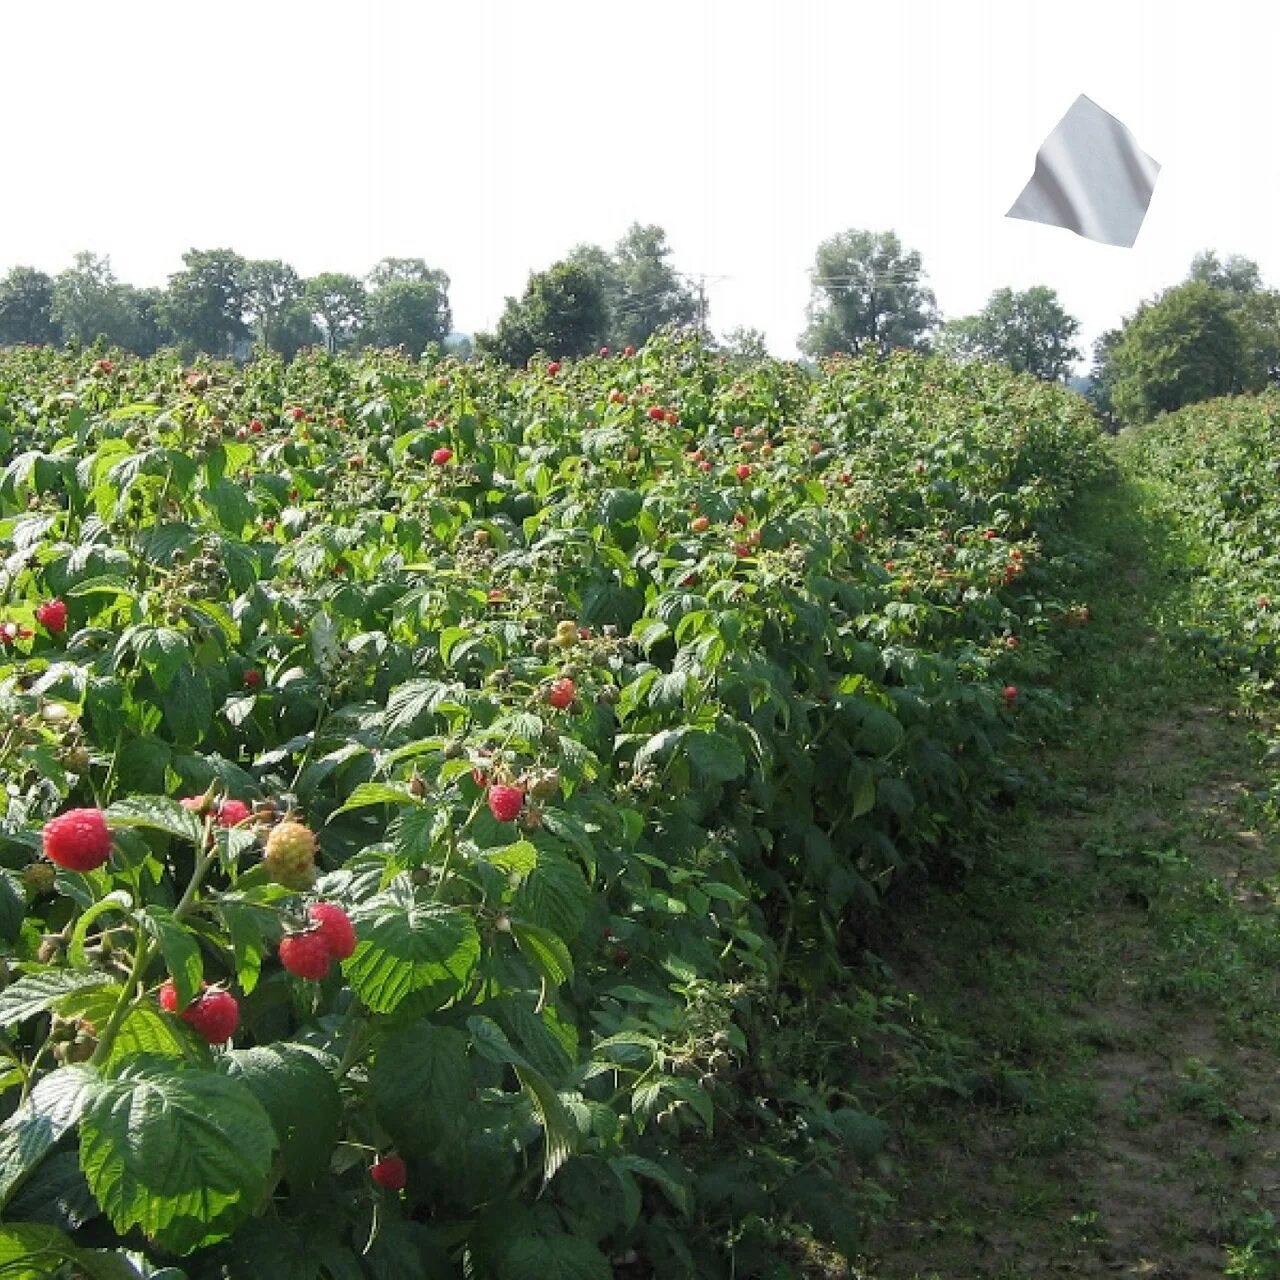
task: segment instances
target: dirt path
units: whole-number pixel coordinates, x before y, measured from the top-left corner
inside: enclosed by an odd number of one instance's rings
[[[1100,495],[1083,519],[1102,545],[1086,587],[1097,622],[1073,665],[1069,747],[1029,748],[1028,786],[958,889],[928,889],[871,948],[886,976],[881,993],[900,1014],[868,1057],[870,1087],[899,1135],[892,1158],[867,1181],[867,1195],[882,1207],[870,1216],[868,1249],[851,1274],[871,1280],[1130,1276],[1181,1280],[1280,1276],[1280,1085],[1280,931],[1277,927],[1280,857],[1274,777],[1261,767],[1260,725],[1238,711],[1235,691],[1196,660],[1171,628],[1185,584],[1184,549],[1169,544],[1133,489]]]

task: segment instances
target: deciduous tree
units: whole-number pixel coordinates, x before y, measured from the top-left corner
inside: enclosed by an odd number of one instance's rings
[[[108,257],[82,252],[75,256],[73,264],[54,279],[50,318],[65,337],[73,337],[86,344],[99,340],[132,350],[154,350],[160,334],[154,315],[155,295],[129,286],[116,278]]]
[[[355,276],[341,273],[323,273],[305,282],[304,300],[312,316],[323,334],[326,346],[331,353],[352,345],[367,322],[368,298],[364,284]]]
[[[170,276],[163,308],[164,318],[176,341],[181,345],[217,356],[232,356],[251,337],[247,319],[247,261],[229,249],[191,250],[183,255],[184,269]]]
[[[379,271],[386,263],[406,260],[384,260],[370,277],[371,282],[380,281],[369,295],[367,305],[367,335],[373,345],[403,348],[413,356],[419,356],[431,343],[441,343],[453,325],[448,298],[449,278],[443,272],[426,269],[420,275],[386,274]]]
[[[0,345],[23,343],[45,344],[57,342],[58,330],[52,318],[54,283],[50,276],[32,267],[19,266],[12,269],[0,283]]]
[[[870,349],[884,354],[895,347],[922,348],[938,320],[935,296],[927,286],[919,252],[905,249],[895,233],[849,229],[820,243],[811,274],[811,300],[808,310],[808,326],[799,339],[801,350],[816,357],[841,351],[862,352]]]
[[[1227,291],[1201,281],[1190,281],[1165,291],[1157,300],[1142,305],[1124,325],[1107,358],[1111,398],[1120,420],[1130,423],[1147,421],[1159,414],[1220,395],[1257,389],[1246,362],[1246,350],[1236,312],[1238,303]]]
[[[607,332],[608,312],[599,277],[588,268],[567,260],[531,276],[521,299],[507,298],[505,310],[493,333],[476,335],[477,350],[517,366],[525,364],[538,351],[552,358],[583,356],[598,347]]]
[[[995,290],[981,312],[949,322],[942,331],[941,348],[953,357],[1005,364],[1017,372],[1027,372],[1048,381],[1064,380],[1081,354],[1073,342],[1081,325],[1063,309],[1054,290],[1041,284],[1017,293],[1008,287]]]

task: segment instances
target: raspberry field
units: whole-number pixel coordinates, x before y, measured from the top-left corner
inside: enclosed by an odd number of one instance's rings
[[[1125,699],[1099,690],[1146,590],[1118,582],[1118,533],[1157,556],[1114,505],[1128,484],[1079,397],[1025,377],[909,356],[829,363],[812,376],[787,362],[725,360],[693,339],[663,338],[631,352],[513,371],[483,362],[313,356],[232,367],[20,348],[0,355],[3,753],[0,1038],[0,1269],[6,1277],[546,1278],[840,1275],[893,1253],[912,1195],[894,1182],[929,1114],[956,1105],[965,1051],[941,1053],[943,1013],[912,1010],[889,976],[939,901],[1018,882],[1001,842],[1051,790],[1064,728],[1103,759],[1078,710]],[[1280,497],[1274,466],[1229,406],[1185,411],[1241,443],[1239,494],[1218,517],[1178,508],[1211,496],[1180,453],[1195,438],[1174,425],[1118,456],[1160,518],[1206,535],[1185,556],[1213,556],[1215,586],[1168,633],[1197,679],[1243,685],[1247,707],[1265,705],[1274,673],[1274,563],[1249,553]],[[1013,1107],[1034,1046],[1003,1045],[977,1073]],[[1134,697],[1165,675],[1129,669]]]

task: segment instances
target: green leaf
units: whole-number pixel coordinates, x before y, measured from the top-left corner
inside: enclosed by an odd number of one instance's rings
[[[0,870],[0,939],[11,943],[19,936],[26,911],[26,897],[20,877],[7,870]]]
[[[641,491],[630,489],[608,489],[605,493],[602,505],[602,515],[606,525],[611,525],[630,522],[638,515],[643,505],[644,496]]]
[[[440,634],[439,647],[441,660],[447,667],[454,650],[458,644],[471,638],[474,634],[473,628],[467,627],[448,627]]]
[[[115,758],[119,783],[122,789],[135,793],[153,793],[165,789],[166,773],[172,758],[172,748],[166,743],[152,737],[139,737],[128,740]]]
[[[488,1016],[474,1015],[467,1019],[467,1025],[472,1037],[472,1043],[479,1055],[499,1065],[510,1065],[529,1066],[528,1060],[512,1045],[504,1030]]]
[[[543,1172],[545,1185],[571,1156],[576,1142],[577,1132],[559,1097],[548,1081],[538,1072],[528,1067],[516,1066],[514,1069],[544,1131]]]
[[[51,1276],[62,1273],[63,1266],[70,1263],[75,1269],[75,1274],[88,1280],[141,1280],[140,1272],[120,1253],[77,1248],[68,1236],[56,1227],[32,1223],[18,1223],[0,1226],[0,1276],[5,1280],[48,1280]]]
[[[133,647],[141,663],[149,672],[158,689],[163,693],[168,690],[177,672],[189,659],[189,651],[186,639],[182,632],[166,627],[139,627],[133,636]]]
[[[520,840],[510,845],[496,849],[483,849],[480,855],[488,862],[509,874],[518,877],[525,877],[537,866],[538,856],[536,847],[528,840]]]
[[[890,1126],[878,1117],[849,1108],[841,1108],[831,1114],[830,1119],[845,1146],[860,1159],[870,1159],[881,1151],[891,1135]]]
[[[79,1166],[76,1151],[62,1150],[51,1154],[31,1173],[8,1206],[5,1216],[11,1221],[44,1223],[68,1231],[76,1231],[101,1213],[89,1190]]]
[[[199,948],[195,940],[167,909],[156,905],[145,907],[140,919],[145,931],[159,942],[162,954],[178,995],[179,1008],[184,1008],[194,999],[201,989],[203,978],[203,966]]]
[[[111,1071],[124,1061],[143,1055],[180,1060],[192,1055],[191,1041],[196,1035],[187,1026],[161,1011],[156,1003],[142,1002],[130,1010],[119,1027],[115,1041],[109,1054],[102,1066],[104,1071]],[[110,1009],[104,1007],[98,1018],[89,1017],[99,1026],[110,1014]]]
[[[670,1172],[654,1161],[635,1155],[621,1155],[610,1158],[608,1163],[616,1173],[620,1170],[643,1176],[655,1182],[662,1190],[674,1207],[683,1214],[688,1214],[690,1207],[689,1188],[673,1176]]]
[[[523,1236],[515,1240],[503,1254],[502,1280],[612,1280],[614,1272],[606,1256],[593,1244],[586,1240],[562,1234],[553,1236]]]
[[[341,1098],[335,1079],[315,1055],[296,1045],[278,1044],[228,1052],[219,1057],[218,1068],[247,1087],[270,1117],[291,1187],[299,1189],[310,1185],[326,1170],[338,1138],[342,1112]]]
[[[98,1081],[96,1073],[86,1066],[68,1065],[52,1072],[38,1081],[27,1098],[0,1128],[0,1208],[8,1200],[17,1186],[36,1166],[53,1147],[79,1120],[84,1107]]]
[[[689,731],[685,725],[677,728],[663,730],[653,735],[636,751],[633,761],[633,770],[638,773],[651,763],[656,763],[665,758],[669,753]]]
[[[433,710],[452,693],[450,685],[434,679],[415,679],[393,689],[387,702],[386,717],[386,730],[389,735],[397,730],[409,728],[425,713]]]
[[[226,1265],[217,1274],[243,1280],[368,1280],[369,1273],[363,1270],[352,1253],[327,1226],[322,1226],[314,1219],[307,1219],[303,1230],[293,1229],[275,1216],[248,1224],[236,1233],[234,1238],[218,1250],[218,1260]]]
[[[480,954],[479,936],[470,918],[452,908],[402,893],[385,893],[362,904],[351,914],[359,940],[355,953],[342,965],[355,994],[374,1012],[388,1013],[413,992],[434,989],[440,1006],[457,994],[470,976]]]
[[[531,992],[524,995],[513,992],[510,997],[491,1003],[495,1017],[531,1067],[552,1082],[565,1082],[577,1059],[577,1038],[572,1026],[559,1021],[553,1004],[543,1003],[539,1012]]]
[[[330,815],[330,821],[341,814],[352,810],[376,805],[389,804],[400,806],[410,805],[421,806],[423,802],[412,794],[405,785],[368,782],[357,785],[346,801]]]
[[[689,1103],[694,1112],[703,1123],[709,1132],[714,1128],[714,1108],[710,1097],[706,1090],[693,1081],[682,1078],[672,1078],[665,1081],[666,1090],[674,1096]]]
[[[108,826],[138,827],[166,832],[191,843],[198,848],[202,846],[204,828],[202,820],[194,813],[172,799],[156,796],[135,796],[116,801],[105,811]]]
[[[867,705],[862,713],[858,739],[859,748],[874,756],[887,756],[900,745],[905,735],[902,724],[890,712],[873,705]]]
[[[202,497],[213,512],[219,524],[235,537],[239,537],[247,524],[256,517],[256,509],[241,485],[221,477],[205,488]]]
[[[581,871],[563,855],[544,847],[539,850],[538,863],[521,884],[513,902],[513,912],[529,923],[549,929],[563,939],[574,939],[581,929],[590,899],[590,892]]]
[[[271,1120],[246,1085],[218,1073],[199,1069],[174,1070],[172,1063],[143,1058],[126,1065],[118,1078],[102,1081],[93,1092],[80,1120],[80,1161],[91,1190],[118,1233],[137,1227],[148,1237],[181,1256],[226,1237],[255,1210],[266,1187],[274,1145]]]
[[[263,958],[266,952],[266,930],[275,920],[275,913],[257,905],[223,899],[217,907],[230,936],[236,969],[236,981],[247,996],[258,983]]]
[[[50,1008],[62,997],[71,992],[111,983],[113,979],[110,974],[72,970],[49,970],[20,978],[0,993],[0,1027],[11,1026]]]
[[[872,811],[875,806],[877,793],[875,777],[870,767],[863,763],[858,763],[850,774],[851,816],[855,818],[860,817]]]
[[[745,774],[747,766],[746,758],[736,743],[719,733],[696,731],[686,735],[683,741],[684,748],[695,769],[706,781],[714,784],[728,782],[741,777]]]
[[[538,972],[554,989],[573,976],[573,963],[568,947],[560,937],[548,929],[513,921],[511,928],[517,946]]]
[[[162,702],[166,725],[176,741],[185,744],[199,744],[211,729],[215,710],[211,685],[206,672],[183,665],[177,672],[169,689],[163,697]]]
[[[380,1044],[370,1078],[370,1089],[379,1121],[402,1147],[428,1154],[441,1145],[455,1141],[463,1131],[473,1080],[467,1056],[467,1037],[457,1030],[423,1021],[396,1032]]]

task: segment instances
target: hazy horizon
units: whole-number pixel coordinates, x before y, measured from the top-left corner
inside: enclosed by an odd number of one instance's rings
[[[1232,55],[1208,59],[1203,7],[1184,4],[1032,6],[1012,1],[885,6],[796,2],[782,19],[775,5],[658,0],[640,14],[568,0],[553,6],[484,0],[457,11],[391,0],[359,6],[280,0],[270,7],[229,0],[212,23],[198,10],[136,0],[114,25],[81,0],[56,7],[17,11],[6,20],[14,59],[0,96],[10,118],[28,122],[10,138],[12,188],[0,248],[0,273],[22,263],[56,274],[82,249],[109,256],[119,277],[139,286],[163,285],[188,248],[229,247],[250,258],[283,258],[306,276],[331,269],[363,275],[383,256],[418,256],[449,274],[455,328],[470,333],[489,328],[529,277],[584,242],[611,246],[634,220],[664,227],[678,271],[708,275],[711,329],[761,328],[775,354],[794,357],[809,295],[808,274],[819,241],[844,229],[893,230],[918,252],[945,317],[976,312],[995,288],[1048,284],[1082,323],[1082,349],[1153,293],[1181,279],[1200,249],[1255,258],[1269,282],[1280,259],[1280,219],[1269,147],[1279,118],[1268,63],[1280,20],[1228,0],[1214,10],[1213,32]],[[1123,121],[1162,169],[1145,225],[1132,251],[1093,244],[1065,231],[1003,217],[1031,173],[1039,143],[1081,92]]]

